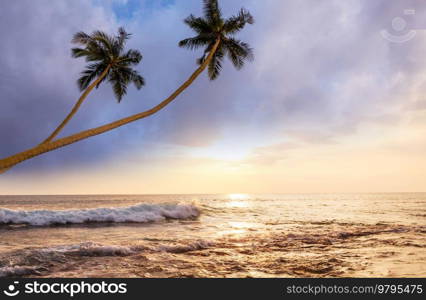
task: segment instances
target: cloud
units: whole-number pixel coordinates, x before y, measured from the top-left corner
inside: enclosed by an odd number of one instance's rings
[[[242,32],[241,37],[255,48],[255,62],[238,72],[227,62],[221,77],[210,83],[204,74],[170,106],[157,115],[120,129],[32,160],[12,171],[19,174],[47,168],[51,171],[78,166],[82,171],[114,162],[119,165],[125,156],[143,155],[148,158],[166,156],[171,152],[185,149],[186,155],[175,158],[184,161],[200,149],[219,148],[223,151],[251,153],[251,162],[268,165],[286,158],[290,152],[309,147],[332,147],[351,137],[356,141],[370,141],[368,126],[378,126],[388,133],[410,116],[424,110],[426,60],[424,54],[426,49],[425,30],[426,5],[418,1],[317,0],[220,1],[226,16],[244,6],[254,14],[257,23]],[[94,92],[64,134],[99,125],[150,108],[166,97],[186,79],[196,67],[195,60],[200,54],[177,48],[178,41],[193,34],[181,20],[191,13],[201,15],[201,1],[64,1],[25,1],[0,2],[0,33],[4,40],[0,47],[0,86],[1,98],[0,123],[1,157],[19,151],[40,142],[65,115],[79,95],[74,83],[85,62],[69,57],[70,39],[74,31],[100,29],[113,33],[122,24],[133,34],[128,46],[140,49],[145,57],[138,69],[147,80],[147,86],[140,92],[132,88],[122,104],[117,105],[107,84]],[[397,16],[404,16],[413,28],[419,29],[415,38],[405,44],[395,44],[384,39],[380,33],[384,28],[392,33],[391,22]],[[409,17],[403,15],[405,8],[416,8],[416,15]],[[152,166],[159,161],[151,159]]]

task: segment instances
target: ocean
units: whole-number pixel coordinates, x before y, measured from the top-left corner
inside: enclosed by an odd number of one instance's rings
[[[176,195],[109,195],[65,196],[0,196],[0,277],[166,277],[257,277],[426,277],[426,193],[407,194],[284,194]]]

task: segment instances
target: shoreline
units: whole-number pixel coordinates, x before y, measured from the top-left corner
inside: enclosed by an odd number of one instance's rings
[[[159,278],[251,278],[326,277],[426,277],[426,270],[422,265],[426,257],[426,226],[368,225],[342,226],[336,231],[336,224],[329,225],[303,225],[299,227],[301,234],[274,232],[267,236],[254,233],[243,235],[231,235],[214,241],[192,240],[182,240],[171,242],[160,240],[149,240],[133,245],[105,245],[94,243],[83,243],[77,245],[42,248],[29,248],[11,253],[0,253],[0,273],[5,277],[61,277],[68,278],[81,277],[116,278],[120,277]],[[5,260],[15,261],[15,274],[5,274]]]

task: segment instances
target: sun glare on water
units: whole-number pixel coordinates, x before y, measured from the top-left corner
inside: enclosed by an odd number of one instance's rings
[[[228,207],[235,208],[243,208],[248,206],[248,202],[247,201],[249,198],[249,196],[245,194],[229,194],[228,197],[230,201],[227,204]]]
[[[229,199],[234,200],[247,200],[249,197],[249,195],[245,194],[230,194],[228,195]]]

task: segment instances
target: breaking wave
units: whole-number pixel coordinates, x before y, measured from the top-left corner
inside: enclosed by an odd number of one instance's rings
[[[56,264],[67,267],[75,264],[76,259],[78,260],[84,257],[92,258],[101,257],[123,257],[135,255],[142,253],[163,253],[180,254],[207,249],[215,245],[214,243],[203,240],[196,240],[183,243],[175,243],[167,245],[148,246],[144,245],[131,245],[127,246],[113,245],[104,245],[93,242],[87,242],[76,244],[58,246],[36,249],[27,249],[3,254],[0,258],[0,278],[7,277],[19,277],[31,275],[36,275],[36,276],[49,274],[52,270],[52,266]]]
[[[17,224],[25,224],[35,226],[41,226],[71,224],[96,223],[144,223],[160,221],[168,219],[188,219],[200,216],[200,211],[196,206],[187,204],[140,204],[128,207],[108,208],[85,209],[79,210],[41,210],[23,211],[4,209],[0,209],[0,225]]]

